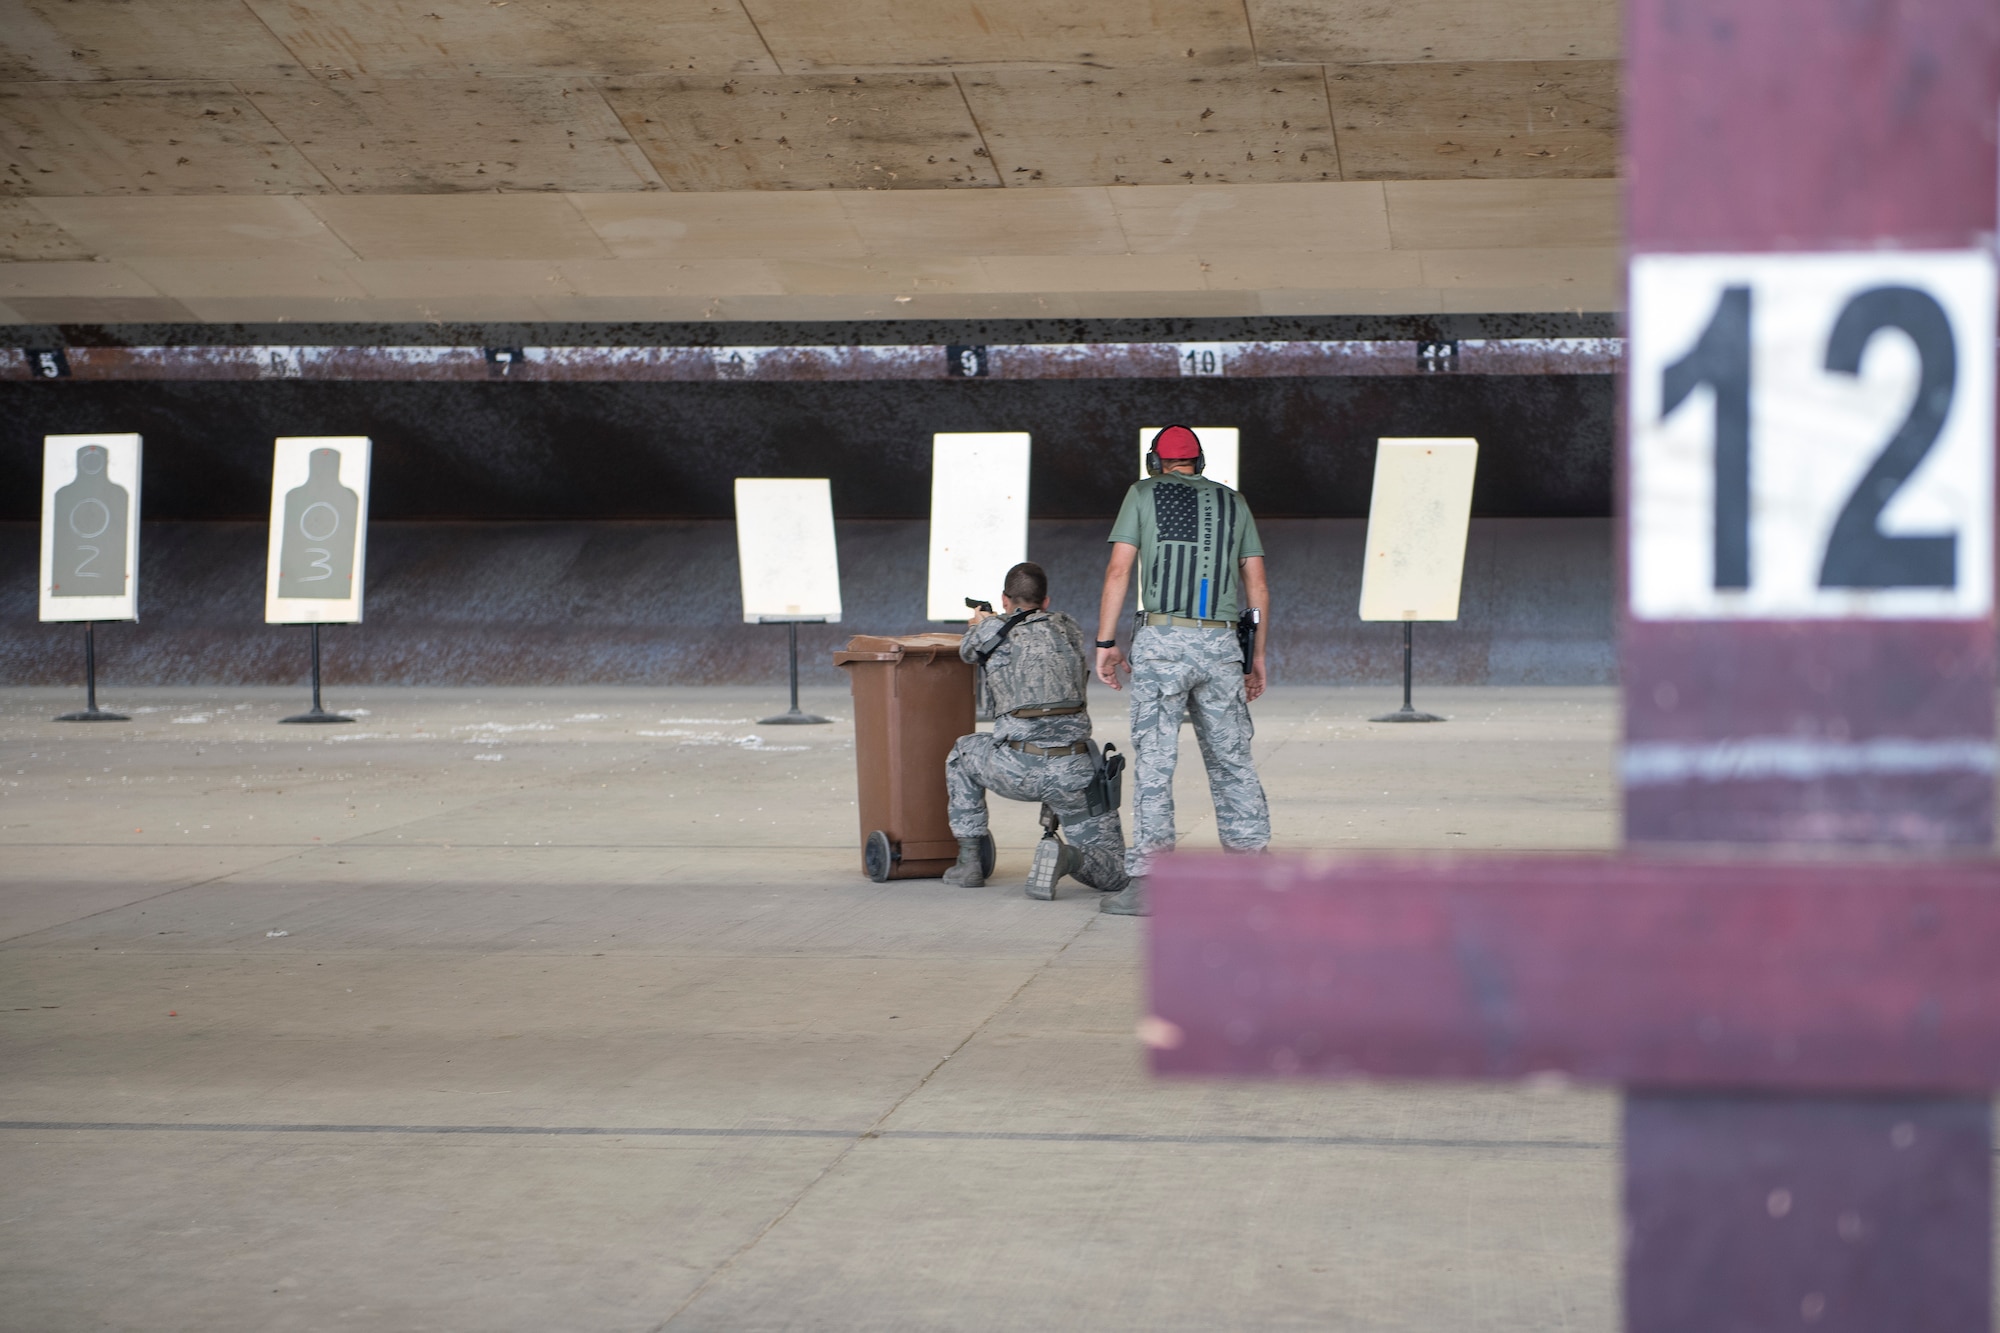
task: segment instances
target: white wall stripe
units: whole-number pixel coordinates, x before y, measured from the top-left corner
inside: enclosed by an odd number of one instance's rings
[[[1852,742],[1779,737],[1764,737],[1701,743],[1655,742],[1627,743],[1620,763],[1626,787],[1702,782],[1745,781],[1775,779],[1802,781],[1845,776],[1895,776],[1959,772],[1991,775],[2000,765],[1993,740],[1921,740],[1902,738],[1881,738]]]

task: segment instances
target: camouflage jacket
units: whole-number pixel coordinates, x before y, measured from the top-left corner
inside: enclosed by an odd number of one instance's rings
[[[1085,704],[1089,670],[1082,630],[1072,618],[1060,612],[1037,612],[1003,635],[1009,616],[996,616],[971,629],[961,641],[960,657],[981,667],[982,689],[995,719],[995,734],[1004,739],[1030,740],[1044,744],[1060,744],[1088,738],[1090,725],[1087,712],[1039,717],[1019,717],[1021,709],[1080,707]]]

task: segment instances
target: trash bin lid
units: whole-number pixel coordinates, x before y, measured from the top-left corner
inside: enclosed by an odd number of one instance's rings
[[[947,653],[956,658],[963,634],[938,632],[902,636],[854,635],[845,647],[834,652],[834,664],[843,666],[859,662],[892,662],[910,658],[929,661]]]

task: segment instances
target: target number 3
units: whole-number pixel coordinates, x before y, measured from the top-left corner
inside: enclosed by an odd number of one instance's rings
[[[1628,418],[1631,443],[1629,553],[1632,612],[1643,619],[1981,618],[1992,608],[1995,276],[1992,255],[1978,252],[1638,257],[1633,260]]]

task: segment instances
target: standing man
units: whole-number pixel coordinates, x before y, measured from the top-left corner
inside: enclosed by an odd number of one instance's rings
[[[1221,843],[1229,852],[1262,852],[1271,838],[1268,804],[1250,758],[1253,728],[1247,705],[1265,691],[1268,594],[1262,548],[1251,511],[1240,494],[1201,475],[1205,459],[1194,431],[1175,424],[1158,433],[1146,458],[1150,476],[1130,487],[1109,538],[1112,546],[1100,607],[1096,670],[1099,680],[1119,690],[1121,670],[1131,676],[1131,733],[1135,766],[1134,839],[1125,861],[1131,885],[1100,905],[1107,913],[1147,915],[1145,879],[1154,858],[1175,846],[1173,782],[1183,712],[1191,718],[1209,779]],[[1141,573],[1141,610],[1128,661],[1115,641],[1136,563]],[[1247,667],[1236,634],[1241,606],[1258,612],[1254,644]]]
[[[1042,802],[1045,834],[1037,846],[1026,888],[1029,897],[1055,899],[1057,882],[1067,874],[1092,888],[1113,893],[1126,888],[1125,847],[1115,796],[1093,787],[1099,768],[1084,696],[1090,670],[1081,628],[1066,614],[1048,611],[1047,577],[1040,566],[1025,561],[1009,570],[1003,583],[1003,616],[979,611],[961,642],[960,657],[983,668],[992,703],[994,731],[961,737],[946,760],[950,823],[960,849],[959,859],[943,876],[945,883],[976,888],[985,883],[979,846],[988,829],[987,790],[1011,799]],[[1067,844],[1055,833],[1058,826],[1070,836]]]

